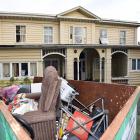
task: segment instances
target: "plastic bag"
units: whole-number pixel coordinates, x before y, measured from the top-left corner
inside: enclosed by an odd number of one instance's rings
[[[22,115],[27,112],[34,111],[38,110],[38,103],[36,102],[32,99],[31,99],[23,98],[25,99],[21,99],[16,103],[17,104],[13,106],[12,110],[12,114],[18,114]]]

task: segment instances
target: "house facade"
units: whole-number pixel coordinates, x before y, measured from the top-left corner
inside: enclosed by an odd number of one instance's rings
[[[110,83],[115,82],[131,84],[135,85],[140,84],[140,47],[137,43],[137,29],[140,25],[139,23],[135,22],[120,21],[116,20],[111,20],[103,19],[95,15],[89,11],[80,6],[64,12],[57,15],[44,15],[20,13],[0,13],[0,79],[8,79],[11,77],[23,78],[24,77],[43,76],[43,69],[48,66],[51,65],[55,66],[61,76],[67,79],[84,80],[93,80],[93,81]]]

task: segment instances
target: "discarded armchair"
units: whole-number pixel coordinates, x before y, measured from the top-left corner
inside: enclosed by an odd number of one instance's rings
[[[33,129],[35,134],[35,140],[55,140],[56,132],[56,107],[57,102],[59,99],[59,92],[61,81],[55,68],[51,66],[50,66],[46,68],[44,72],[44,75],[42,83],[42,92],[39,101],[39,106],[38,111],[34,111],[26,113],[22,116],[25,119],[25,121],[26,119]]]

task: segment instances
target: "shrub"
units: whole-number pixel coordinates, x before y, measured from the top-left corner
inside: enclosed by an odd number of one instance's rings
[[[25,77],[23,81],[24,81],[25,84],[31,84],[31,82],[30,78],[26,77]]]

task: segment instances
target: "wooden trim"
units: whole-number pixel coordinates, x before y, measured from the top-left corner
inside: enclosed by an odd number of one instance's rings
[[[18,122],[16,121],[8,110],[6,105],[2,102],[0,102],[0,110],[4,116],[9,125],[15,134],[18,140],[31,140],[31,139],[24,129],[20,126]]]

